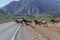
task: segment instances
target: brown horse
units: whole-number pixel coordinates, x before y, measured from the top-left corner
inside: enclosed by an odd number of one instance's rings
[[[18,25],[23,23],[22,19],[21,21],[20,21],[16,19],[15,21]]]
[[[24,19],[22,21],[27,25],[31,25],[29,24],[33,22],[32,21]]]
[[[56,20],[51,20],[51,22],[54,24],[56,24],[60,21]]]
[[[44,27],[48,27],[47,22],[45,21],[40,21],[34,20],[36,26],[37,25],[41,25],[39,26],[44,25]]]
[[[41,25],[42,23],[42,21],[39,21],[35,20],[34,19],[35,25]]]

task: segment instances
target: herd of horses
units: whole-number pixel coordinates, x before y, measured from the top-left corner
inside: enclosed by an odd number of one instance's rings
[[[15,21],[19,26],[19,24],[23,24],[24,23],[26,25],[30,25],[33,21],[35,24],[36,25],[41,25],[39,26],[44,25],[44,27],[48,27],[48,22],[46,21],[39,21],[35,19],[34,21],[23,19],[22,20],[16,19]],[[53,19],[49,21],[53,24],[56,24],[60,21],[56,20]]]

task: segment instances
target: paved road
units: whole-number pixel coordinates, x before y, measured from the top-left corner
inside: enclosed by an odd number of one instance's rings
[[[15,32],[18,26],[19,25],[15,24],[15,22],[10,22],[6,23],[0,24],[0,40],[11,40],[11,39]]]

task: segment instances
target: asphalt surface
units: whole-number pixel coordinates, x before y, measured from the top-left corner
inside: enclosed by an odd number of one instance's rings
[[[15,22],[10,22],[6,23],[0,24],[0,40],[11,40],[11,39],[15,32],[18,26]]]
[[[21,25],[17,26],[19,25],[14,22],[8,22],[6,23],[0,24],[0,40],[49,40],[45,37],[43,37],[43,35],[37,33],[34,29],[29,26]]]

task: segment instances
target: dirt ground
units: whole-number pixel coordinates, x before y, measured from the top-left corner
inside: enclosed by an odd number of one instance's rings
[[[41,34],[49,40],[60,40],[60,23],[56,24],[48,23],[48,27],[44,27],[44,25],[35,25],[33,22],[30,26],[38,33]]]

